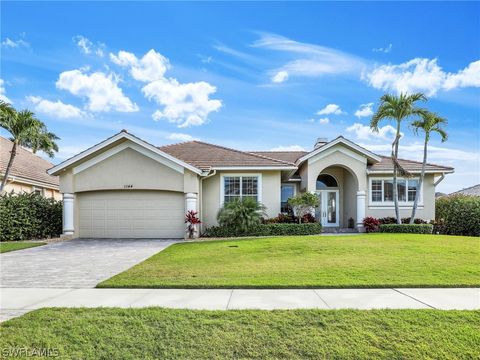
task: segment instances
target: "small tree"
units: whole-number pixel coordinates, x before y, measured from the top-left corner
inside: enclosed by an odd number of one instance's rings
[[[256,225],[260,224],[262,217],[266,217],[265,211],[266,207],[262,204],[251,198],[244,198],[240,200],[235,200],[225,203],[223,207],[219,211],[217,215],[217,219],[220,226],[230,228],[239,234],[244,233]]]
[[[314,208],[318,206],[319,204],[318,196],[316,194],[308,192],[304,192],[292,197],[288,200],[288,204],[294,209],[295,214],[298,218],[298,222],[301,223],[301,219],[307,214],[311,212]]]
[[[185,218],[185,222],[187,226],[188,237],[191,239],[194,237],[196,229],[196,225],[201,224],[201,222],[197,215],[199,213],[193,210],[189,210],[186,214]]]

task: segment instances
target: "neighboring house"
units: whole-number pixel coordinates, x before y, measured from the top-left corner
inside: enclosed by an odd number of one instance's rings
[[[154,146],[128,133],[124,130],[49,170],[49,174],[60,176],[60,187],[64,200],[64,233],[76,237],[127,238],[182,238],[185,233],[184,215],[187,210],[199,211],[203,229],[216,224],[216,216],[223,203],[238,198],[252,197],[266,205],[268,217],[278,216],[289,197],[299,192],[307,191],[316,192],[322,201],[316,212],[317,220],[327,227],[347,227],[349,218],[353,218],[358,229],[362,232],[362,219],[367,216],[381,217],[394,215],[391,159],[377,155],[340,136],[329,142],[319,139],[311,152],[245,152],[197,141],[193,141],[159,147]],[[445,173],[453,173],[453,168],[428,164],[417,215],[426,220],[434,219],[435,187],[443,178]],[[399,180],[398,187],[402,217],[409,217],[418,186],[418,176],[422,163],[400,159],[403,166],[415,176]]]
[[[58,176],[54,176],[47,174],[47,170],[53,166],[53,164],[44,159],[21,147],[17,147],[17,151],[4,191],[9,193],[13,191],[15,193],[25,192],[30,193],[34,192],[46,197],[61,200],[62,197],[59,191],[59,181]],[[13,143],[9,140],[0,136],[0,180],[4,178],[5,171],[10,158],[11,150]]]
[[[455,195],[460,194],[470,196],[480,196],[480,184],[478,184],[452,193],[448,195]]]

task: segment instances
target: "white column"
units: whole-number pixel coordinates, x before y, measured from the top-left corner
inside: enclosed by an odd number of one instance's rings
[[[198,211],[197,203],[198,201],[198,194],[196,193],[187,193],[186,192],[185,197],[186,212],[191,211]],[[199,226],[195,225],[195,233],[194,237],[198,237],[199,236],[198,231],[198,227]]]
[[[74,194],[70,193],[63,193],[63,235],[74,235]]]
[[[357,191],[356,197],[357,199],[357,230],[360,232],[364,232],[363,221],[365,217],[366,201],[366,192],[364,191]]]

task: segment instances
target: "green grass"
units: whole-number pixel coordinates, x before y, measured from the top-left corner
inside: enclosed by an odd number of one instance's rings
[[[47,243],[37,242],[27,242],[17,241],[15,242],[0,242],[0,253],[2,253],[19,250],[45,245]]]
[[[480,285],[480,238],[409,234],[367,234],[358,236],[304,236],[226,241],[214,241],[176,244],[128,270],[100,283],[96,287],[169,288],[301,288],[316,287],[320,288],[359,287],[471,287]]]
[[[204,311],[163,309],[159,308],[127,309],[41,309],[1,324],[0,348],[3,356],[16,349],[56,351],[61,359],[286,359],[472,359],[480,357],[480,311],[398,310],[373,310],[369,311],[347,310],[235,311]]]

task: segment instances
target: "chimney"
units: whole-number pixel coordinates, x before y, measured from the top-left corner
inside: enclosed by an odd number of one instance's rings
[[[314,149],[316,149],[323,146],[328,143],[328,139],[323,137],[319,137],[318,139],[317,137],[317,140],[315,144]]]

